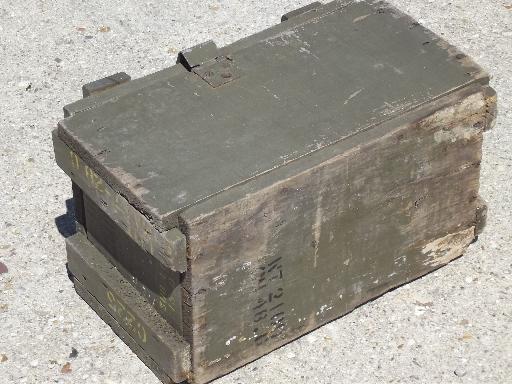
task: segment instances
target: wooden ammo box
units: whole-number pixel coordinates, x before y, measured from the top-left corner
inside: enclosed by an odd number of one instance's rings
[[[482,228],[486,209],[478,194],[483,131],[494,121],[496,98],[486,74],[462,53],[388,4],[368,2],[313,4],[284,16],[281,24],[220,49],[211,41],[180,53],[177,65],[134,81],[121,73],[84,86],[85,98],[65,107],[65,116],[54,133],[56,162],[72,178],[78,233],[67,240],[68,264],[77,292],[164,382],[206,383],[346,313],[366,301],[429,272],[460,256]]]

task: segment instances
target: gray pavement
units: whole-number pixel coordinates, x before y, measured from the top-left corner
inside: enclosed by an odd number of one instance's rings
[[[64,202],[71,198],[70,183],[54,162],[50,133],[62,115],[62,106],[81,97],[81,84],[124,70],[136,78],[174,64],[177,51],[212,38],[221,46],[279,22],[280,15],[310,1],[170,1],[0,0],[0,223],[0,383],[159,383],[154,376],[76,294],[66,274],[64,240],[55,223],[69,223]],[[466,255],[440,270],[392,292],[215,382],[220,384],[255,383],[512,383],[512,132],[512,0],[390,0],[394,4],[466,52],[493,75],[492,84],[499,94],[499,116],[496,127],[485,135],[480,193],[489,204],[488,227]],[[70,232],[69,226],[60,225],[60,232]]]

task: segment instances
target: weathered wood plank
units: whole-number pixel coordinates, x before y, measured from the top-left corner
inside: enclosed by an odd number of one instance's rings
[[[86,194],[84,200],[84,213],[87,226],[87,237],[109,260],[122,273],[126,280],[131,282],[145,299],[181,334],[183,325],[182,314],[181,278],[180,273],[173,271],[145,251],[108,217]]]
[[[155,310],[131,285],[82,234],[78,233],[66,240],[66,244],[68,255],[68,267],[75,280],[79,282],[114,319],[118,324],[173,381],[180,382],[188,378],[190,371],[190,346]]]
[[[58,138],[57,131],[53,131],[53,140],[56,162],[87,195],[132,239],[145,250],[165,265],[175,271],[182,272],[186,270],[186,240],[184,235],[176,228],[161,232],[144,216],[106,183],[73,151]]]
[[[110,326],[115,333],[120,337],[137,356],[158,378],[163,384],[176,384],[161,368],[151,357],[120,325],[117,320],[113,318],[103,305],[98,302],[95,297],[91,295],[78,279],[74,279],[74,286],[76,291],[79,295],[96,313],[106,324]]]
[[[187,227],[191,263],[186,288],[190,291],[194,377],[196,383],[203,383],[229,371],[349,311],[372,298],[441,266],[460,255],[474,238],[480,204],[478,196],[482,133],[491,120],[488,111],[495,101],[492,94],[474,87],[439,101],[433,113],[430,107],[416,112],[418,119],[408,119],[409,123],[397,126],[374,140],[362,143],[304,171],[207,213],[199,207],[182,215]]]

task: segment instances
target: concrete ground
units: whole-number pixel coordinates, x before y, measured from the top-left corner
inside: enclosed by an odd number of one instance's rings
[[[159,383],[155,377],[75,293],[65,271],[64,235],[72,231],[64,202],[71,197],[70,182],[55,164],[50,133],[62,115],[62,106],[81,97],[81,84],[122,70],[137,78],[173,64],[179,50],[213,38],[221,46],[279,22],[280,14],[310,2],[306,0],[156,1],[0,0],[0,178],[1,182],[0,207],[0,383]],[[394,4],[472,56],[493,75],[492,84],[499,94],[500,112],[496,127],[485,135],[480,194],[490,203],[487,229],[463,257],[436,272],[399,289],[217,381],[222,384],[259,383],[512,383],[512,130],[512,0],[390,0]]]

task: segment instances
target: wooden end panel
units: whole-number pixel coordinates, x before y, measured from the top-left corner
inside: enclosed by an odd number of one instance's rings
[[[80,188],[89,197],[121,228],[126,232],[129,237],[145,250],[169,268],[178,272],[184,272],[186,268],[186,240],[184,235],[176,228],[161,232],[141,213],[122,196],[115,191],[72,150],[59,138],[56,129],[52,135],[56,162],[59,166]]]
[[[77,293],[96,313],[107,325],[109,325],[116,334],[158,378],[163,384],[175,384],[175,383],[146,352],[134,339],[119,323],[105,308],[94,296],[90,294],[88,290],[84,287],[80,281],[74,278],[74,286]]]
[[[78,233],[66,240],[68,256],[68,267],[74,278],[102,307],[130,337],[140,348],[148,356],[158,365],[159,369],[175,382],[180,382],[187,379],[190,374],[190,346],[155,310],[117,270],[82,234]]]

